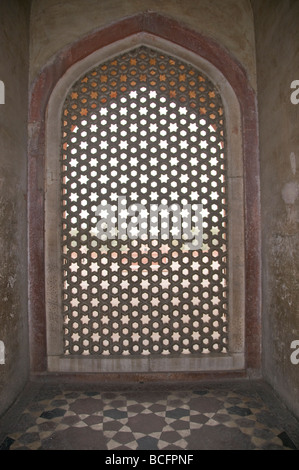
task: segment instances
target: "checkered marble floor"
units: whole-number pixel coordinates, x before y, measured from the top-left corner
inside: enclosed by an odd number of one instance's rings
[[[43,387],[20,415],[13,428],[0,445],[0,449],[11,450],[29,449],[33,450],[44,449],[59,450],[76,449],[91,450],[95,449],[108,450],[161,450],[243,449],[247,450],[262,449],[266,450],[271,449],[286,450],[296,449],[295,445],[286,432],[278,424],[276,417],[258,393],[226,389],[200,387],[189,390],[156,390],[118,391],[76,390],[53,387]]]

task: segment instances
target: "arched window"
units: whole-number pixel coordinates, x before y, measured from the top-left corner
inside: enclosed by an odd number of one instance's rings
[[[227,225],[226,168],[223,106],[218,90],[203,73],[177,59],[142,46],[98,66],[75,83],[66,98],[63,115],[62,210],[64,349],[66,354],[140,355],[159,354],[226,353],[228,340],[227,297]]]
[[[240,171],[238,150],[242,143],[231,136],[230,129],[240,125],[237,106],[227,85],[204,64],[203,69],[187,55],[181,57],[164,49],[145,44],[109,56],[90,66],[74,80],[74,71],[67,77],[63,93],[58,89],[49,105],[47,143],[48,190],[46,197],[46,248],[48,347],[50,370],[95,371],[145,371],[241,369],[244,365],[244,294],[242,282],[243,230],[242,177],[233,172]],[[57,122],[53,125],[53,112],[61,111],[62,119],[59,133]],[[238,275],[238,289],[233,285]]]

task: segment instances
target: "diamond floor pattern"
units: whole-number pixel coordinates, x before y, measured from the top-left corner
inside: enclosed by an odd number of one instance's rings
[[[277,413],[265,400],[260,392],[234,386],[218,387],[212,386],[198,387],[186,390],[169,389],[165,390],[107,391],[98,391],[95,387],[75,390],[65,387],[44,385],[39,388],[20,414],[0,445],[1,450],[39,450],[43,449],[58,450],[92,449],[113,450],[189,450],[218,449],[267,450],[271,449],[284,450],[296,449],[296,445],[282,426]]]

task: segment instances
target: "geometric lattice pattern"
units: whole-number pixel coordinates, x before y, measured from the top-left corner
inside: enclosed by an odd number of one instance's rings
[[[62,224],[64,347],[65,354],[117,356],[160,354],[226,353],[228,349],[227,222],[226,165],[223,105],[218,91],[208,78],[195,68],[174,58],[142,46],[96,67],[74,84],[65,101],[63,113],[62,162]]]

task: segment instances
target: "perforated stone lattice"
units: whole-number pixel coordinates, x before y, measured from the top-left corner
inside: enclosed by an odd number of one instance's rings
[[[217,89],[204,74],[182,61],[142,46],[96,67],[74,84],[65,101],[63,112],[62,163],[62,229],[64,352],[68,355],[128,355],[214,353],[226,353],[228,349],[227,284],[227,214],[225,148],[223,105]],[[200,249],[187,250],[184,240],[178,236],[174,224],[165,238],[162,222],[173,221],[195,204],[201,204],[203,243]],[[166,208],[176,203],[180,210],[175,214],[161,211],[155,221],[149,218],[150,210],[154,205]],[[111,231],[100,230],[99,217],[113,222]],[[199,229],[199,220],[192,216],[192,233]],[[133,217],[135,208],[140,208],[138,221]]]

